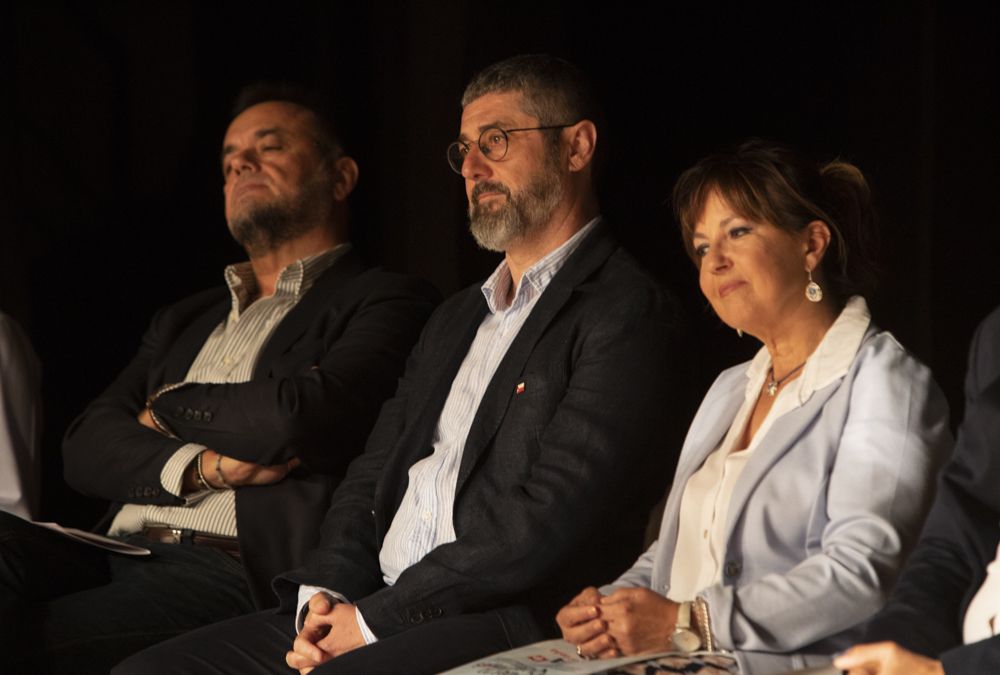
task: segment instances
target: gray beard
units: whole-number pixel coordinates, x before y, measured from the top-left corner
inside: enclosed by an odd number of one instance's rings
[[[485,182],[477,184],[473,191],[469,206],[470,230],[480,248],[496,252],[504,252],[515,241],[526,237],[539,229],[548,222],[562,198],[562,188],[557,170],[547,166],[543,171],[535,176],[524,191],[513,196],[507,186],[497,182]],[[483,191],[495,191],[503,193],[508,198],[502,204],[485,207],[479,205],[478,196]]]

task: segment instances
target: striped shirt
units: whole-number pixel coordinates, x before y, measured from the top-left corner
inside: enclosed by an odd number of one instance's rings
[[[225,270],[225,279],[231,295],[231,310],[227,318],[214,329],[190,367],[184,381],[202,383],[240,383],[249,381],[258,357],[273,330],[313,285],[316,279],[350,248],[350,244],[344,244],[292,263],[279,272],[273,296],[257,298],[259,288],[250,263],[246,262],[228,266]],[[109,529],[108,535],[125,535],[153,525],[166,526],[226,536],[237,536],[234,490],[224,490],[215,492],[203,491],[183,496],[186,504],[175,506],[126,504],[115,517]],[[198,443],[187,443],[179,448],[160,471],[163,489],[181,498],[184,472],[199,453],[209,448]]]

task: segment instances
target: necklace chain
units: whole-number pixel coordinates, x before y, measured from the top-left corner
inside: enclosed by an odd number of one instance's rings
[[[769,380],[766,385],[766,389],[769,396],[774,397],[777,392],[779,387],[801,369],[805,366],[805,361],[791,370],[786,375],[779,379],[775,379],[773,367],[772,365],[769,369]]]

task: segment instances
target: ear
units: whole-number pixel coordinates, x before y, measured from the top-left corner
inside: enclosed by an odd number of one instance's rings
[[[817,270],[829,246],[832,237],[830,229],[824,221],[814,220],[807,224],[802,231],[803,241],[805,248],[805,262],[807,271],[813,271]]]
[[[567,128],[569,155],[569,168],[571,172],[580,172],[591,163],[596,146],[597,134],[595,124],[589,120],[583,120]]]
[[[348,156],[344,156],[335,161],[332,168],[333,181],[333,196],[336,201],[345,201],[354,188],[357,182],[359,172],[359,168],[354,160]]]

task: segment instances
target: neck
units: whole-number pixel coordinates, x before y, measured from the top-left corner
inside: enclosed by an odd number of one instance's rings
[[[829,302],[811,303],[803,299],[803,304],[798,307],[796,311],[781,321],[774,324],[765,335],[759,336],[771,356],[773,378],[781,379],[805,362],[817,347],[836,318],[837,312]]]
[[[547,255],[561,246],[599,214],[599,207],[595,196],[589,191],[575,194],[573,199],[561,203],[545,226],[509,245],[505,251],[506,260],[513,279],[512,292],[518,287],[525,271]]]
[[[323,227],[315,227],[292,240],[278,244],[263,252],[255,252],[250,255],[250,263],[259,287],[260,297],[268,297],[274,294],[277,280],[280,272],[293,262],[345,243],[346,239],[336,235],[333,228]]]

